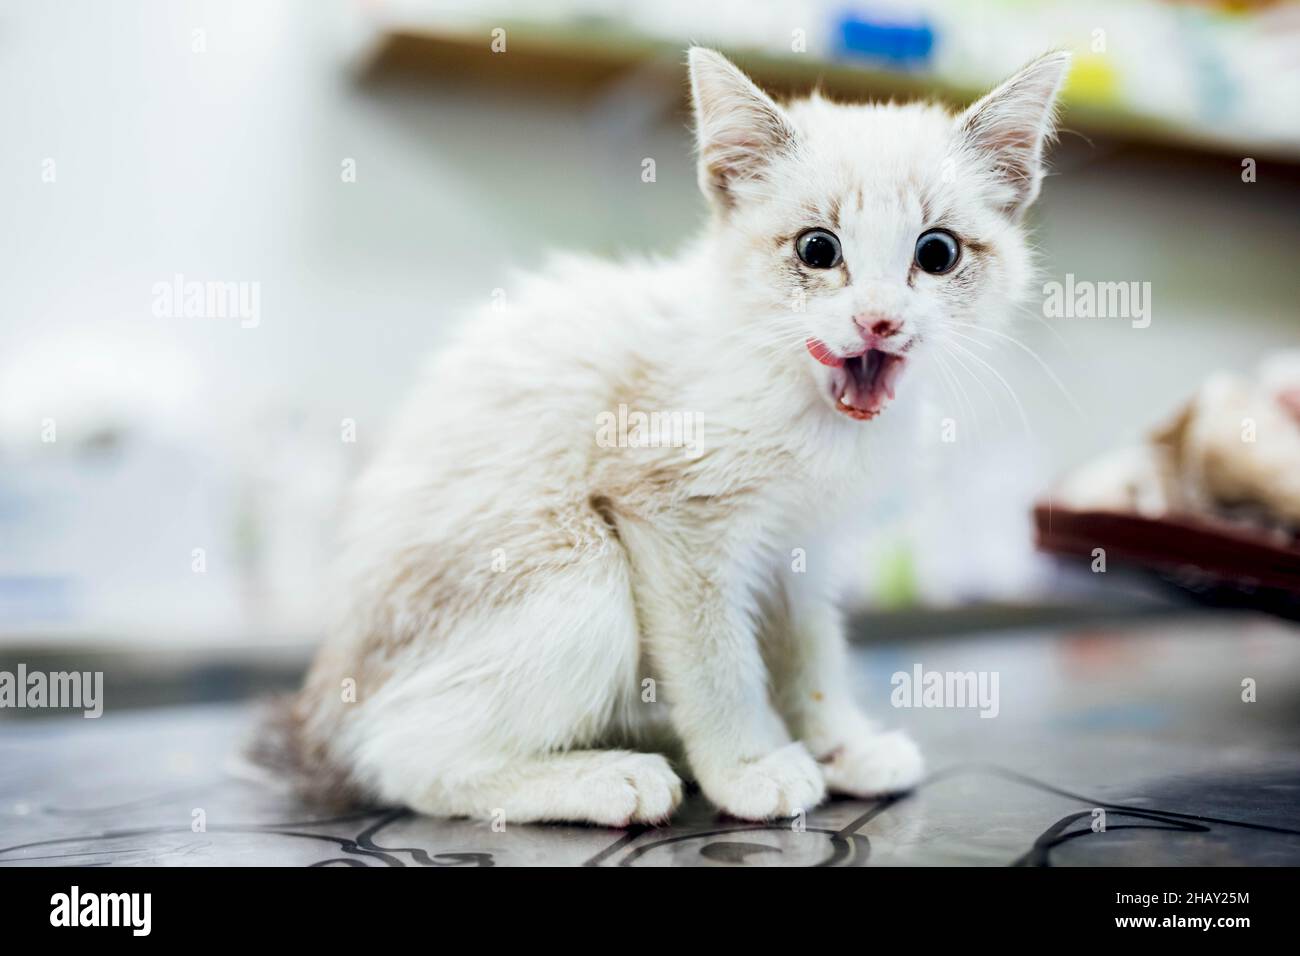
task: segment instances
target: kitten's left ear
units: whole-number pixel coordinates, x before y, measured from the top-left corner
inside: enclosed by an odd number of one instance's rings
[[[1038,196],[1043,175],[1042,160],[1044,145],[1054,134],[1057,96],[1069,68],[1072,55],[1064,50],[1042,55],[970,107],[958,119],[958,128],[965,143],[983,156],[1010,191],[1007,211],[1017,218]]]
[[[736,204],[736,186],[748,181],[761,179],[770,160],[793,144],[795,133],[783,110],[726,58],[717,52],[700,47],[692,47],[688,54],[699,158],[698,176],[702,191],[719,208],[725,210]]]

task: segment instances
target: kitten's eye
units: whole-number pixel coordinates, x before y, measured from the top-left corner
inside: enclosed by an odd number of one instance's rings
[[[917,240],[914,257],[916,265],[926,273],[940,275],[947,273],[956,265],[960,254],[960,247],[956,238],[950,233],[944,230],[931,230],[922,234]]]
[[[841,259],[841,250],[839,241],[836,236],[824,229],[812,229],[800,235],[796,241],[796,250],[800,259],[811,268],[828,269],[838,265]]]

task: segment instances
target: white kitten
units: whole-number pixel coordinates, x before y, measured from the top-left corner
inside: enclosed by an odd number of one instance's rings
[[[718,53],[696,48],[689,55],[703,189],[714,210],[705,233],[669,262],[610,263],[569,257],[511,291],[510,308],[474,315],[455,344],[437,356],[380,455],[354,490],[341,565],[338,623],[291,712],[296,764],[319,784],[433,814],[621,824],[665,821],[682,797],[677,770],[690,772],[714,804],[736,817],[761,820],[812,808],[829,791],[867,797],[911,787],[922,774],[922,757],[906,735],[876,731],[849,696],[841,629],[824,574],[791,571],[792,548],[803,548],[815,566],[825,550],[813,545],[889,461],[893,392],[927,373],[928,349],[955,323],[1002,323],[1030,280],[1030,261],[1019,217],[1040,189],[1042,151],[1069,56],[1047,54],[956,118],[934,105],[844,106],[815,97],[781,108]],[[635,430],[638,413],[682,413],[675,423],[697,430],[685,449],[648,430],[607,440],[621,409]]]

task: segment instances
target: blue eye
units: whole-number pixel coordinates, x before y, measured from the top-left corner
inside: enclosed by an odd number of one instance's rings
[[[914,257],[916,265],[926,273],[934,275],[941,275],[953,270],[960,257],[960,246],[957,239],[948,231],[935,229],[925,232],[917,240]]]
[[[838,265],[841,259],[841,249],[839,241],[836,236],[824,229],[812,229],[800,235],[796,241],[796,251],[800,259],[810,267],[818,269],[828,269]]]

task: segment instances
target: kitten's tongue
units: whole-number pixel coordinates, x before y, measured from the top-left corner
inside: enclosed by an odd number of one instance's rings
[[[862,419],[871,418],[878,414],[894,396],[894,386],[905,362],[902,356],[872,349],[862,355],[845,360],[842,376],[837,376],[835,398],[839,409],[852,417]]]

